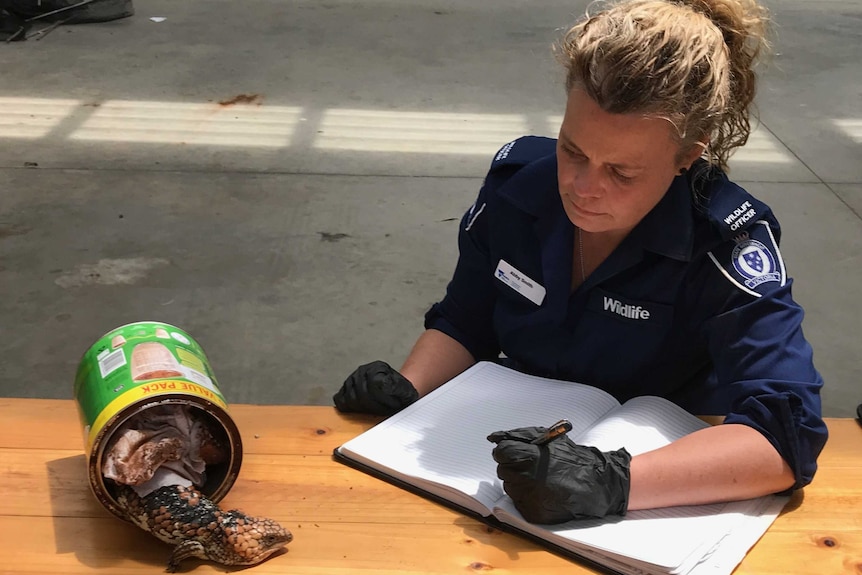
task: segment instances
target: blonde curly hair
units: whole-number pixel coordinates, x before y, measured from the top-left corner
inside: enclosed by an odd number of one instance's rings
[[[745,144],[750,134],[749,110],[755,95],[756,79],[754,68],[759,55],[768,48],[767,32],[768,14],[755,0],[624,0],[608,4],[595,14],[589,14],[569,30],[555,47],[556,55],[566,69],[566,87],[568,92],[577,87],[582,89],[606,112],[625,114],[636,113],[668,120],[675,128],[682,154],[696,144],[704,148],[703,156],[711,163],[726,170],[729,157],[736,148]]]

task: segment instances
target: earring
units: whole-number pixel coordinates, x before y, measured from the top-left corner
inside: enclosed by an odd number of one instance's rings
[[[678,174],[680,175],[684,175],[688,171],[687,168],[683,167],[684,168],[681,168]]]

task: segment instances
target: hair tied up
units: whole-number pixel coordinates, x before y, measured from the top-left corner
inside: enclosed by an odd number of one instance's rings
[[[590,4],[585,18],[568,30],[554,50],[567,70],[567,90],[579,86],[606,111],[614,113],[639,113],[667,119],[674,125],[683,151],[700,142],[709,142],[704,154],[709,162],[724,169],[732,152],[747,141],[750,131],[749,111],[756,92],[755,65],[759,55],[768,48],[767,36],[768,18],[766,10],[754,0],[618,0],[614,3],[601,0]]]

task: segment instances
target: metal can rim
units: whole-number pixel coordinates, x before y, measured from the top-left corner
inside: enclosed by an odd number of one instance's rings
[[[229,441],[229,457],[224,476],[212,492],[202,489],[202,493],[214,503],[219,502],[229,491],[237,479],[243,458],[242,440],[239,430],[232,418],[221,406],[200,397],[174,393],[168,393],[149,397],[136,403],[131,403],[106,422],[93,442],[97,449],[91,450],[88,463],[89,484],[94,495],[109,511],[118,517],[128,522],[128,518],[119,506],[105,482],[102,472],[102,461],[106,447],[114,433],[130,418],[154,406],[170,404],[187,405],[200,409],[220,425]]]

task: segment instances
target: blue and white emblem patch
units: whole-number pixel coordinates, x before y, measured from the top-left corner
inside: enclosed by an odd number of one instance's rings
[[[768,223],[763,221],[757,221],[745,232],[734,238],[736,245],[731,249],[717,250],[718,257],[710,251],[709,256],[724,276],[740,289],[756,297],[761,297],[770,287],[783,286],[786,282],[786,273],[783,260]]]
[[[772,281],[781,282],[781,274],[777,270],[776,259],[764,244],[756,240],[747,239],[740,242],[732,251],[732,264],[736,271],[744,278],[743,283],[749,288],[753,289],[764,282]]]

